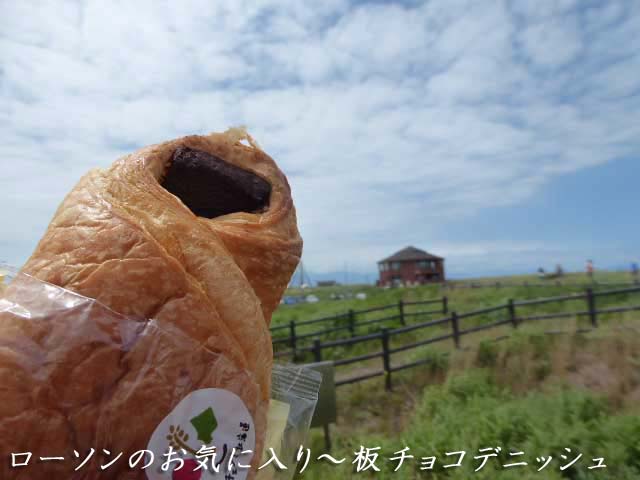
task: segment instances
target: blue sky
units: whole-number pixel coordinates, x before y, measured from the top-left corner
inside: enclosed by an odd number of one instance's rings
[[[568,269],[581,269],[587,257],[601,267],[622,267],[640,259],[634,204],[638,184],[640,141],[640,3],[633,1],[491,1],[435,0],[396,3],[336,0],[317,2],[259,0],[254,2],[197,0],[178,2],[55,2],[29,6],[28,2],[2,2],[0,37],[0,259],[19,266],[30,254],[64,195],[89,168],[106,166],[119,156],[141,146],[192,133],[207,133],[243,123],[289,176],[305,243],[304,262],[317,277],[337,275],[347,266],[352,278],[374,277],[376,260],[410,244],[446,257],[448,270],[455,277],[528,272],[560,262]]]

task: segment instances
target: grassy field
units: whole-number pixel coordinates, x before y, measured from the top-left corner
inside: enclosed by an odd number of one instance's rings
[[[588,333],[573,333],[589,323],[587,318],[556,319],[524,324],[517,331],[507,326],[466,336],[462,338],[463,350],[455,350],[449,341],[421,347],[392,356],[392,364],[430,358],[428,365],[392,374],[394,391],[386,393],[382,377],[337,388],[338,422],[332,426],[333,456],[347,459],[341,466],[314,460],[323,450],[322,430],[313,430],[307,444],[315,455],[304,473],[295,477],[314,480],[359,478],[454,479],[637,479],[640,475],[640,313],[600,315],[600,328]],[[336,287],[307,290],[320,298],[318,304],[282,305],[274,317],[274,325],[316,318],[398,302],[433,299],[448,295],[450,309],[460,313],[506,303],[509,298],[521,300],[583,292],[588,285],[599,291],[616,288],[592,283],[582,274],[568,274],[561,281],[566,284],[558,286],[554,279],[543,287],[522,286],[523,282],[542,283],[536,276],[474,279],[474,283],[485,283],[488,287],[444,289],[437,285],[383,290],[369,286]],[[355,472],[352,462],[360,447],[380,447],[377,465],[381,472]],[[519,315],[586,309],[584,299],[517,310]],[[344,358],[380,348],[378,342],[328,351],[324,358]],[[640,293],[598,299],[597,307],[640,304]],[[339,379],[380,367],[380,358],[336,370]],[[628,273],[598,272],[594,280],[600,283],[629,283],[632,279]],[[477,472],[479,448],[502,447],[500,454]],[[565,447],[584,457],[571,468],[560,471]],[[406,446],[411,456],[396,473],[390,457]],[[442,333],[435,328],[393,341],[393,346]],[[503,312],[467,319],[461,328],[497,320]],[[442,468],[455,459],[445,453],[464,450],[468,453],[460,468]],[[331,293],[367,292],[367,299],[330,300]],[[432,470],[420,470],[421,457],[437,457]],[[554,457],[551,463],[539,473],[536,457]],[[604,457],[607,468],[589,470],[595,457]],[[525,460],[529,465],[507,469],[501,465]],[[410,319],[411,323],[443,316],[431,315]],[[378,325],[358,329],[358,334],[377,330]],[[524,451],[523,457],[508,457],[510,452]],[[358,319],[369,319],[381,314],[373,312]],[[400,326],[396,321],[384,326]],[[333,337],[346,336],[341,331]],[[293,289],[289,294],[301,294]]]
[[[379,478],[486,479],[640,479],[640,331],[629,326],[604,327],[589,334],[549,336],[533,330],[521,331],[501,343],[482,341],[473,348],[448,355],[434,354],[439,360],[424,368],[396,375],[393,392],[385,392],[379,379],[341,388],[338,392],[339,421],[332,428],[333,456],[348,459],[341,466],[312,461],[300,478],[315,479]],[[351,464],[359,447],[380,447],[377,465],[381,471],[355,473]],[[473,459],[481,448],[501,447],[502,451],[481,470],[474,473],[480,462]],[[564,471],[560,470],[565,447],[583,456],[582,461]],[[398,463],[388,460],[404,447],[409,447],[414,459],[408,459],[398,472],[392,471]],[[445,453],[462,450],[468,452],[461,467],[445,469],[443,465],[456,462]],[[313,452],[323,451],[323,440],[319,431],[313,430],[309,444]],[[420,470],[420,458],[436,456],[434,469],[426,471]],[[588,470],[595,457],[604,457],[607,469]],[[535,458],[552,455],[553,461],[541,473],[536,470],[542,466]],[[501,465],[525,460],[529,465],[506,469]],[[521,457],[510,457],[509,452],[525,452]]]
[[[503,277],[492,277],[453,281],[454,289],[444,288],[438,285],[430,285],[407,288],[384,289],[369,285],[352,285],[303,289],[295,288],[288,289],[286,295],[305,295],[314,294],[321,300],[317,303],[309,304],[281,305],[273,315],[272,326],[281,325],[293,320],[307,320],[346,312],[350,309],[361,310],[376,306],[396,303],[400,300],[411,301],[432,299],[447,295],[451,300],[451,305],[461,311],[473,309],[503,301],[508,298],[532,298],[557,295],[567,292],[579,291],[583,289],[572,285],[592,286],[596,289],[610,288],[605,285],[599,286],[598,283],[629,283],[632,279],[628,272],[612,272],[602,271],[596,273],[594,277],[595,284],[583,273],[569,273],[558,280],[563,284],[571,284],[571,286],[556,286],[556,280],[540,280],[536,275],[526,275]],[[363,292],[367,294],[366,301],[353,298],[340,300],[331,300],[330,296],[337,293],[352,294]],[[487,289],[455,289],[455,285],[465,285],[470,283],[487,285]],[[533,286],[529,287],[521,286],[524,282],[549,285],[544,287]],[[500,288],[495,287],[496,282],[502,283]]]
[[[446,288],[436,285],[407,288],[383,289],[373,287],[357,286],[305,289],[305,293],[311,292],[320,298],[319,302],[312,304],[282,305],[274,315],[273,325],[283,325],[292,320],[301,321],[343,313],[351,309],[360,310],[383,305],[395,305],[399,300],[408,301],[440,299],[444,295],[448,296],[449,311],[455,311],[459,314],[493,306],[504,305],[509,299],[522,300],[565,295],[573,293],[583,293],[588,286],[597,291],[617,288],[604,283],[627,283],[632,279],[628,273],[600,272],[592,283],[584,274],[568,274],[561,280],[562,284],[557,286],[555,279],[544,286],[523,286],[524,281],[537,284],[545,282],[534,276],[528,276],[473,280],[477,283],[487,283],[487,288]],[[586,310],[586,300],[576,299],[567,302],[517,307],[517,316],[525,316]],[[323,359],[339,359],[381,349],[379,339],[357,345],[323,350]],[[441,327],[422,330],[392,338],[392,347],[449,333],[451,326],[445,324]],[[597,298],[596,308],[640,305],[640,292]],[[577,318],[544,320],[540,322],[547,329],[573,330],[589,326],[589,319],[584,316]],[[506,309],[460,320],[460,328],[464,329],[505,319],[507,314]],[[297,334],[305,334],[335,326],[345,326],[348,321],[345,317],[324,323],[297,327]],[[356,329],[356,334],[361,335],[378,331],[383,326],[393,329],[402,325],[398,319],[379,324],[365,325]],[[357,316],[357,321],[366,321],[397,314],[399,310],[395,308],[379,312],[373,312]],[[613,323],[633,317],[635,312],[623,314],[601,314],[598,321],[605,323]],[[350,293],[363,292],[367,294],[367,300],[348,299],[330,300],[331,293]],[[448,316],[442,313],[407,317],[408,325]],[[440,309],[440,304],[405,307],[405,312]],[[346,337],[348,332],[344,330],[320,336],[322,341]],[[490,330],[493,337],[504,335],[510,331],[510,325]],[[463,337],[463,343],[474,342],[477,334]],[[290,335],[286,329],[274,333],[274,338]],[[310,345],[312,337],[299,342],[299,346]],[[275,351],[288,350],[288,345],[278,344]],[[311,362],[311,354],[307,353],[302,359]],[[495,287],[496,280],[500,282],[500,288]],[[443,346],[450,349],[450,342]],[[300,294],[294,290],[291,294]]]

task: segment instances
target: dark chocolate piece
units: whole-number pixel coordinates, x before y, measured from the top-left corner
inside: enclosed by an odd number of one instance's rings
[[[268,207],[271,187],[267,181],[255,174],[228,163],[221,159],[208,153],[186,147],[179,147],[174,153],[171,163],[162,182],[162,186],[171,193],[176,196],[197,216],[208,218],[212,218],[236,212],[246,212],[250,213],[261,211]]]

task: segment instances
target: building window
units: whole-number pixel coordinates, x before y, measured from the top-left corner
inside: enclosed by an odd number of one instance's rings
[[[422,269],[426,269],[430,267],[429,262],[426,260],[422,260],[418,261],[418,268]]]
[[[392,262],[391,264],[391,268],[396,271],[400,270],[400,262]]]

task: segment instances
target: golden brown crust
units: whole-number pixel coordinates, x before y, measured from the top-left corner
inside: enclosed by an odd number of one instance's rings
[[[50,317],[36,325],[5,314],[0,323],[0,384],[5,385],[0,413],[0,439],[19,420],[29,423],[31,440],[47,424],[47,439],[68,451],[108,447],[118,452],[144,448],[152,431],[179,399],[171,388],[172,382],[188,382],[191,388],[224,387],[240,396],[254,417],[258,434],[254,464],[259,458],[263,440],[273,355],[269,330],[270,319],[299,260],[302,246],[288,183],[271,158],[260,149],[240,144],[238,131],[206,136],[190,136],[144,148],[118,160],[108,170],[91,170],[66,197],[22,272],[97,300],[119,314],[138,319],[154,319],[160,331],[178,331],[190,338],[190,345],[205,347],[190,355],[173,344],[167,335],[141,334],[128,352],[115,345],[84,345],[71,317],[53,322]],[[178,199],[158,183],[174,150],[180,146],[202,150],[260,176],[272,185],[269,208],[263,213],[235,213],[212,219],[197,217]],[[4,340],[11,338],[46,339],[50,347],[38,345],[39,363],[28,352]],[[117,468],[99,478],[131,478]],[[47,474],[62,475],[58,467],[41,464]],[[16,471],[0,471],[2,478],[21,478]],[[20,285],[12,285],[5,295],[21,295]],[[75,409],[56,411],[61,398]],[[137,412],[136,428],[132,428],[131,418],[121,412]],[[212,354],[218,354],[217,369],[208,367]],[[69,379],[69,369],[81,372],[80,377]],[[57,370],[43,371],[43,364],[57,365]]]

